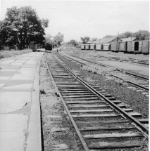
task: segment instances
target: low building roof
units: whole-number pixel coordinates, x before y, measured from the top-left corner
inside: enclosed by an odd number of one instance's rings
[[[91,44],[92,42],[93,41],[88,41],[87,44]]]
[[[98,40],[95,41],[93,41],[93,44],[97,44],[101,42]]]
[[[132,41],[136,40],[136,37],[129,37],[127,38],[122,38],[121,40],[124,42]]]
[[[114,37],[106,38],[101,39],[100,42],[102,44],[109,43],[115,39],[119,37],[115,36]]]

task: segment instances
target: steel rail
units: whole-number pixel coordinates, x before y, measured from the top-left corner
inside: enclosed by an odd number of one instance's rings
[[[86,65],[86,64],[79,61],[72,58],[71,59],[73,60],[81,64]],[[65,56],[65,57],[70,59],[68,56]],[[63,56],[64,56],[64,55],[63,54]],[[92,63],[92,62],[91,61],[91,63]]]
[[[135,87],[139,87],[148,91],[149,91],[149,88],[147,88],[143,86],[137,84],[130,81],[125,81],[128,83],[135,86]]]
[[[150,80],[148,78],[140,75],[138,75],[124,70],[118,69],[117,70],[121,72],[125,72],[127,74],[140,78],[146,80]]]
[[[108,57],[102,56],[97,56],[97,58],[102,58],[103,57],[109,60],[123,62],[127,62],[131,60],[123,60],[123,61],[120,59]],[[150,65],[145,63],[139,62],[137,62],[131,61],[132,64],[136,64],[144,66],[148,66]]]
[[[84,151],[90,151],[81,134],[78,127],[75,122],[69,111],[69,110],[61,94],[59,91],[57,86],[55,82],[53,82],[54,85],[58,94],[59,94],[59,96],[62,102],[69,117],[75,129],[82,144],[84,149],[86,150]],[[48,65],[47,60],[44,59],[47,67],[47,70],[49,74],[53,81],[54,81],[54,79],[51,73]]]
[[[100,98],[101,97],[107,102],[115,109],[125,117],[129,119],[136,124],[136,126],[144,135],[148,140],[148,132],[149,132],[147,128],[143,126],[140,122],[130,115],[128,114],[112,102],[102,94],[96,91],[98,90],[95,89],[79,77],[72,72],[66,67],[60,64],[63,68],[65,68],[68,72],[74,76],[74,78],[78,79],[78,81],[80,81],[83,85],[89,89],[94,93],[98,95],[97,96]],[[60,63],[59,59],[55,57],[59,63]]]
[[[125,80],[115,75],[111,74],[111,76],[112,76],[119,79],[124,81],[130,84],[135,86],[136,87],[141,88],[147,91],[149,91],[149,88],[147,88],[138,84],[132,82],[127,80]]]

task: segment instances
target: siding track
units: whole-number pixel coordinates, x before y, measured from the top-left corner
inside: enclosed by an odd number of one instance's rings
[[[122,69],[116,69],[116,72],[118,72],[118,76],[117,74],[112,74],[114,73],[110,74],[110,75],[121,80],[122,80],[135,88],[139,91],[143,91],[146,96],[149,97],[149,80],[148,78],[141,75],[138,75],[134,73],[127,71],[126,71]],[[80,58],[68,56],[67,54],[67,56],[63,54],[59,54],[62,55],[62,56],[67,58],[69,59],[77,62],[83,65],[86,65],[86,62],[93,64],[94,64],[104,67],[108,67],[110,66],[99,63],[94,62],[87,59]],[[133,76],[135,80],[136,78],[136,82],[135,82],[131,80],[125,80],[125,75],[126,77],[131,76],[133,79]],[[121,73],[124,75],[119,75]]]
[[[129,63],[137,64],[145,66],[149,66],[149,62],[147,61],[139,61],[135,59],[131,58],[133,59],[129,58],[131,59],[124,59],[113,57],[112,57],[99,56],[96,58],[104,58],[108,60],[114,61],[125,62],[131,62]]]
[[[106,150],[116,150],[120,149],[131,150],[138,148],[143,148],[143,142],[148,139],[148,128],[145,127],[143,123],[144,119],[141,119],[141,115],[139,113],[133,112],[133,110],[122,105],[121,101],[117,100],[108,94],[107,94],[100,90],[96,90],[96,86],[92,86],[85,82],[78,76],[73,73],[55,56],[55,57],[48,59],[50,60],[45,61],[47,65],[47,69],[50,75],[53,79],[57,90],[57,94],[61,99],[69,117],[76,131],[83,146],[84,150],[88,151],[101,150],[101,149]]]

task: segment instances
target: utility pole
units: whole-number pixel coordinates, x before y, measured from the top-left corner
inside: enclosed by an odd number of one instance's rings
[[[132,32],[131,34],[131,52],[133,48],[132,45]]]
[[[119,49],[119,44],[117,42],[117,52]],[[118,33],[117,41],[119,41],[119,30]]]

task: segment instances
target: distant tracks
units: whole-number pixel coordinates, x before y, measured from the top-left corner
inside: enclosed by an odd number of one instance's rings
[[[54,81],[55,85],[57,89],[57,92],[63,103],[69,117],[76,131],[83,146],[84,150],[88,151],[91,150],[91,151],[103,149],[106,150],[118,149],[122,148],[128,151],[131,149],[136,148],[142,147],[143,140],[148,139],[148,130],[143,123],[148,122],[144,119],[142,119],[140,114],[135,112],[131,109],[123,105],[120,100],[117,100],[109,94],[105,93],[101,88],[94,85],[91,86],[69,70],[59,59],[54,57],[46,61],[47,69],[51,77]]]
[[[143,76],[135,74],[131,72],[120,69],[117,69],[117,71],[131,76],[137,79],[138,80],[140,80],[140,84],[136,83],[131,81],[125,80],[120,76],[112,74],[110,75],[116,78],[120,79],[126,82],[134,87],[135,87],[141,90],[144,90],[148,92],[149,91],[149,79]],[[72,59],[72,57],[67,55],[67,56],[63,54],[59,54],[61,55],[72,60],[84,65],[86,65],[86,62],[93,64],[94,64],[104,67],[109,67],[109,66],[99,63],[94,62],[87,59],[74,57]],[[76,58],[79,60],[74,59]],[[148,95],[148,93],[147,93],[147,97]],[[83,63],[82,61],[83,59]]]
[[[134,59],[130,60],[126,60],[114,57],[110,57],[100,56],[96,56],[99,58],[107,58],[105,59],[114,61],[125,62],[129,62],[135,64],[146,66],[149,66],[149,64],[145,62],[141,61],[137,61]]]

